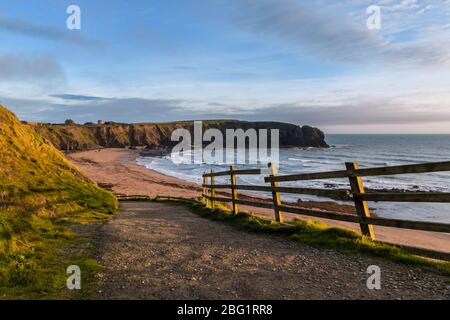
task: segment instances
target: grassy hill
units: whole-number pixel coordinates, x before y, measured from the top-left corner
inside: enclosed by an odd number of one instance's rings
[[[64,285],[66,267],[58,253],[61,247],[77,238],[67,226],[72,223],[82,223],[105,219],[117,210],[117,201],[112,194],[101,189],[92,181],[80,173],[77,168],[67,161],[63,155],[30,126],[22,124],[15,115],[0,105],[0,298],[8,298],[12,296],[29,296],[33,294],[46,294],[58,289]],[[80,260],[81,265],[87,262]]]

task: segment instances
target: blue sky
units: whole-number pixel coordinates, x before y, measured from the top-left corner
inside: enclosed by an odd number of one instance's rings
[[[22,119],[37,121],[61,122],[68,118],[81,122],[103,119],[127,122],[143,122],[194,119],[229,118],[251,120],[276,120],[317,126],[329,133],[450,133],[450,0],[345,0],[341,1],[309,0],[183,0],[147,1],[102,0],[94,1],[16,0],[0,2],[0,101],[15,112]],[[73,3],[81,8],[81,30],[66,29],[67,7]],[[381,8],[381,30],[368,30],[366,8],[374,4]]]

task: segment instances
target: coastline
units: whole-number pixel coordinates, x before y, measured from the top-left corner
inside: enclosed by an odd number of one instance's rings
[[[65,154],[68,159],[80,168],[82,172],[101,185],[109,185],[114,193],[126,195],[146,195],[151,197],[162,196],[182,197],[186,198],[201,197],[202,187],[194,183],[166,175],[137,164],[136,159],[143,154],[143,150],[119,149],[98,149]],[[378,240],[408,246],[428,249],[450,253],[450,234],[383,227],[375,226],[375,233]],[[352,206],[342,206],[331,201],[323,202],[308,201],[299,203],[301,207],[324,209],[346,213],[354,213]],[[340,227],[359,231],[359,225],[351,223],[317,218],[313,219],[324,222],[331,226]],[[251,211],[256,214],[272,218],[274,210],[241,206],[240,209]],[[308,219],[312,218],[294,214],[284,213],[285,219],[289,220],[297,218]],[[145,156],[160,155],[162,151],[156,150],[155,153],[145,149]],[[262,199],[255,196],[239,194],[243,198]]]

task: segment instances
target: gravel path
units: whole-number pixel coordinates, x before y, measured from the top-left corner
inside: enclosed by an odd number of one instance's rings
[[[105,268],[100,275],[100,287],[96,298],[105,299],[450,299],[450,283],[448,278],[414,268],[385,261],[381,259],[357,255],[345,255],[332,250],[312,248],[281,237],[247,233],[224,224],[201,218],[181,206],[153,203],[121,203],[121,214],[100,229],[98,256]],[[367,290],[367,267],[377,265],[382,269],[381,290]]]

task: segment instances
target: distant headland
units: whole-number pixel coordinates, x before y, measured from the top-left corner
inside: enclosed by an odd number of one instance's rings
[[[30,123],[37,131],[61,150],[70,151],[77,151],[106,148],[145,147],[149,149],[163,149],[172,147],[177,143],[171,140],[171,133],[177,129],[186,129],[192,132],[194,127],[194,121],[184,121],[161,123],[149,123],[127,124],[99,120],[97,124],[91,123],[80,125],[68,119],[64,124]],[[293,147],[319,147],[324,148],[328,147],[324,134],[320,129],[308,126],[300,126],[292,124],[277,122],[253,122],[233,120],[209,120],[203,122],[204,129],[214,128],[224,133],[228,129],[241,129],[245,131],[249,129],[269,129],[279,129],[279,145],[284,148]]]

